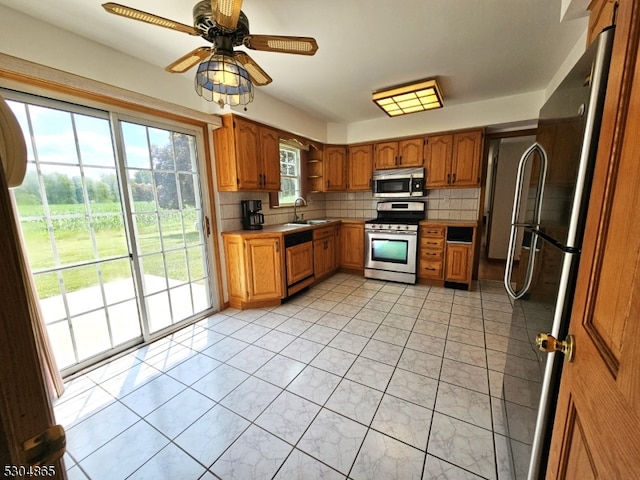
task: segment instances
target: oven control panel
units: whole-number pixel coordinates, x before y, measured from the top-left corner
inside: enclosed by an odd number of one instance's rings
[[[365,227],[366,230],[378,230],[405,231],[418,231],[418,225],[402,224],[380,224],[372,223],[370,224],[366,224]]]

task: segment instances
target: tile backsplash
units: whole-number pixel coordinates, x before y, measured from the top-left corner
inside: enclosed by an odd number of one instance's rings
[[[333,218],[370,219],[376,217],[376,204],[380,199],[374,198],[371,192],[341,192],[339,193],[314,193],[307,196],[307,207],[298,207],[298,215],[304,215],[304,219]],[[427,220],[478,220],[480,188],[467,188],[465,189],[433,189],[428,191],[428,195],[423,198],[427,203]],[[263,212],[265,219],[265,225],[272,225],[285,223],[293,220],[293,207],[286,207],[270,208],[268,193],[256,192],[219,192],[220,205],[218,213],[222,223],[222,231],[238,230],[242,229],[240,201],[250,199],[262,200]]]

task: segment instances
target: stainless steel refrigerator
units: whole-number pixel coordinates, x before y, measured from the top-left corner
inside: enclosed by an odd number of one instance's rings
[[[567,336],[600,128],[613,39],[614,28],[603,31],[580,59],[540,110],[536,141],[523,155],[519,164],[505,279],[505,288],[514,300],[506,351],[502,357],[504,373],[502,385],[504,430],[517,480],[543,478],[545,473],[564,355],[560,353],[542,353],[534,342],[537,334],[543,331],[562,341]]]

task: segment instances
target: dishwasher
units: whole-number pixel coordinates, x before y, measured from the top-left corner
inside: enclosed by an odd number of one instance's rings
[[[284,235],[286,277],[287,289],[287,296],[290,296],[307,287],[313,283],[314,279],[313,248],[313,233],[311,229],[301,231]]]

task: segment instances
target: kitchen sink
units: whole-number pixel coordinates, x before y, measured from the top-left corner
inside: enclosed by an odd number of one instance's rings
[[[329,222],[329,220],[319,219],[314,219],[310,220],[301,220],[294,222],[285,223],[284,226],[290,227],[308,225],[314,225],[323,224]]]

